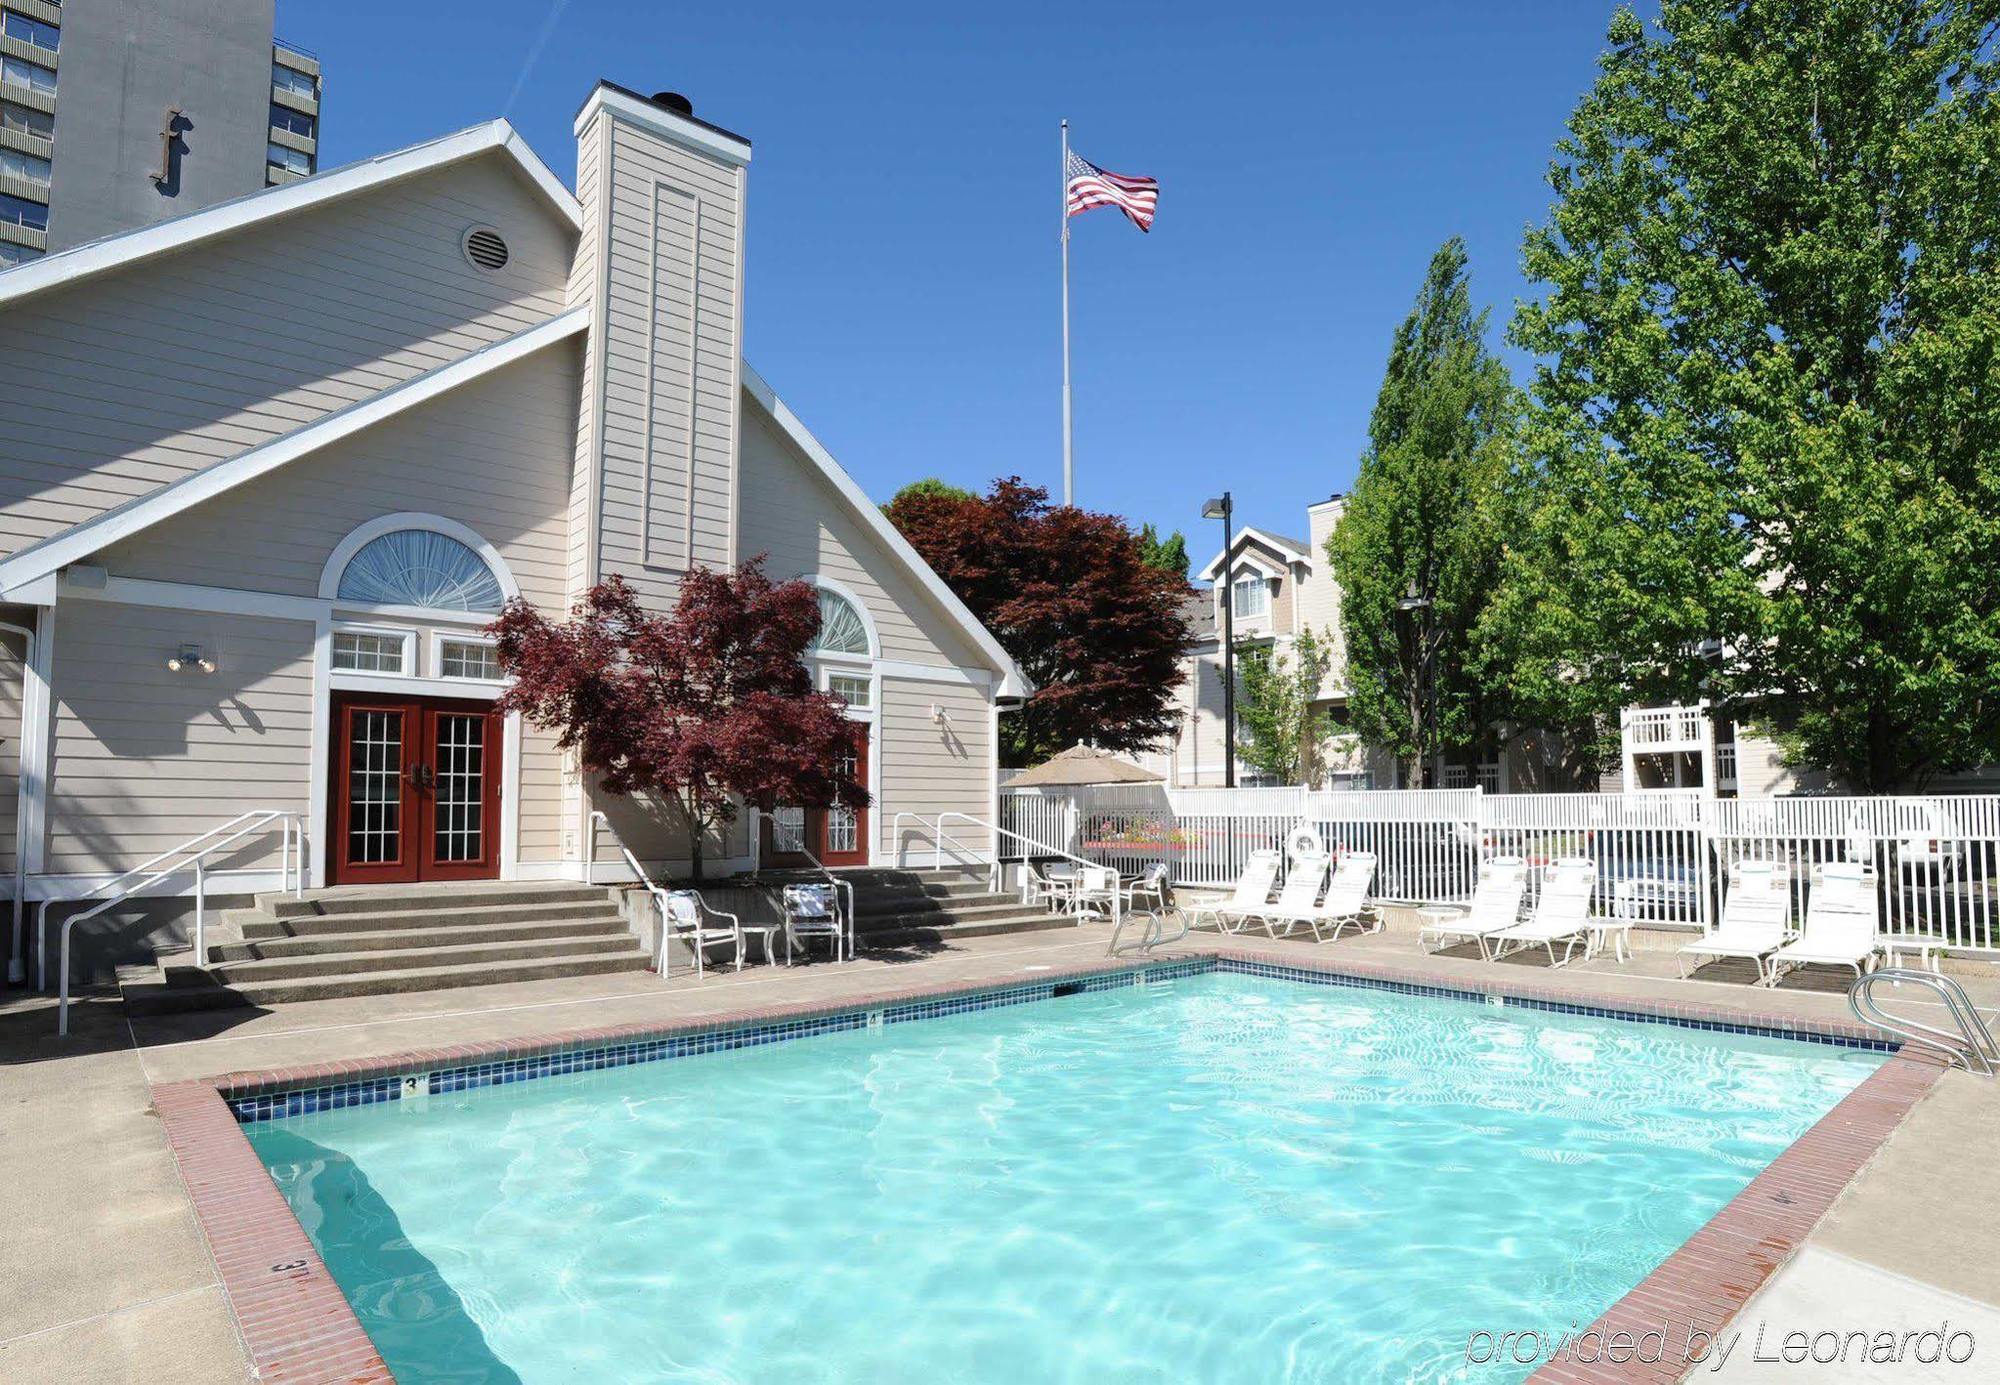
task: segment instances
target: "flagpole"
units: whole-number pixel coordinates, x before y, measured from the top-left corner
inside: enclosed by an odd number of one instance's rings
[[[1061,175],[1059,182],[1062,192],[1061,256],[1062,260],[1062,352],[1063,494],[1065,506],[1073,505],[1073,449],[1070,347],[1069,269],[1068,156],[1068,122],[1064,118],[1061,122]]]

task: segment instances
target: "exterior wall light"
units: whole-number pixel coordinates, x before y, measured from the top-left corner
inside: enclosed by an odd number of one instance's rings
[[[205,674],[213,674],[218,667],[212,657],[205,654],[199,646],[188,644],[180,647],[179,651],[166,660],[166,667],[173,672],[198,671]]]

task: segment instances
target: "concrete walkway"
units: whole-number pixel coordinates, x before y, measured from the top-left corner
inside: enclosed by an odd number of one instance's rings
[[[173,1160],[149,1106],[150,1083],[238,1070],[380,1055],[438,1044],[521,1037],[588,1026],[683,1019],[793,1000],[832,1000],[882,989],[885,973],[900,981],[1009,980],[1102,957],[1107,930],[1093,926],[868,956],[853,965],[713,971],[701,981],[636,974],[353,999],[127,1021],[114,998],[89,997],[77,1006],[72,1039],[57,1040],[50,1004],[10,992],[0,1008],[0,1245],[0,1381],[170,1384],[248,1379],[248,1367]],[[1990,1379],[2000,1360],[2000,1290],[1990,1269],[2000,1255],[2000,1200],[1981,1194],[2000,1121],[2000,1090],[1956,1072],[1941,1080],[1744,1318],[1816,1315],[1778,1329],[1933,1327],[1939,1315],[1984,1312],[1972,1368]],[[1756,1011],[1845,1018],[1844,984],[1837,978],[1807,978],[1775,994],[1745,986],[1749,974],[1707,969],[1701,982],[1676,982],[1671,952],[1643,950],[1623,966],[1601,959],[1554,974],[1580,994],[1640,992]],[[1387,933],[1325,945],[1257,939],[1251,946],[1423,965],[1445,983],[1493,972],[1471,954],[1424,958],[1406,930]],[[1981,1008],[2000,1013],[2000,974],[1966,979]],[[1937,1366],[1918,1377],[1880,1369],[1845,1379],[1939,1378]],[[1201,933],[1200,946],[1235,944]]]

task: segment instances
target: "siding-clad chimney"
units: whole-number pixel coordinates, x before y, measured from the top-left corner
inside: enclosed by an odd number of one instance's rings
[[[686,101],[667,92],[653,99],[601,82],[577,117],[579,195],[584,222],[569,292],[571,305],[591,301],[595,310],[587,351],[579,444],[571,588],[621,574],[653,605],[672,601],[681,573],[694,564],[724,568],[735,561],[744,189],[750,142],[694,118]]]

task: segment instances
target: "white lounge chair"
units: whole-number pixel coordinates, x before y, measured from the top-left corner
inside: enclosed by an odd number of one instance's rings
[[[1266,904],[1277,875],[1280,857],[1276,850],[1262,849],[1252,852],[1231,894],[1225,899],[1195,904],[1186,911],[1190,928],[1199,926],[1204,918],[1212,920],[1219,931],[1236,932]]]
[[[1271,937],[1289,936],[1295,926],[1312,923],[1319,906],[1319,895],[1326,882],[1329,859],[1324,853],[1296,853],[1292,857],[1287,876],[1276,900],[1253,911],[1252,917],[1262,922]],[[1283,923],[1284,933],[1278,932],[1277,925]]]
[[[1426,921],[1419,931],[1420,947],[1427,939],[1436,942],[1436,950],[1467,941],[1477,942],[1482,956],[1490,958],[1487,940],[1493,935],[1518,925],[1520,905],[1526,888],[1526,862],[1518,856],[1495,856],[1481,863],[1474,895],[1468,907],[1455,906],[1420,909],[1418,914]]]
[[[1786,867],[1771,861],[1744,861],[1733,867],[1722,918],[1715,930],[1704,937],[1679,949],[1677,963],[1683,980],[1688,976],[1688,959],[1709,960],[1728,957],[1746,958],[1756,963],[1759,984],[1769,984],[1769,958],[1790,939],[1790,875]]]
[[[1554,862],[1546,872],[1541,891],[1529,921],[1490,934],[1495,961],[1507,955],[1510,943],[1517,951],[1544,945],[1552,968],[1568,965],[1578,945],[1590,949],[1591,909],[1597,874],[1596,862],[1584,857],[1565,857]],[[1563,955],[1558,959],[1554,945],[1564,943]]]
[[[669,975],[669,945],[675,938],[684,941],[691,947],[698,976],[705,973],[705,949],[715,944],[728,942],[735,950],[735,970],[742,970],[745,949],[743,932],[738,915],[710,908],[698,892],[691,890],[659,891],[653,891],[660,909],[662,923],[657,962],[657,973],[664,979]]]
[[[1383,925],[1378,913],[1371,922],[1366,915],[1366,903],[1374,881],[1378,858],[1373,852],[1350,851],[1340,855],[1323,901],[1303,915],[1285,919],[1288,934],[1294,924],[1302,922],[1312,927],[1316,941],[1326,941],[1328,936],[1322,929],[1330,929],[1330,937],[1336,941],[1350,924],[1360,931],[1379,932]],[[1267,928],[1271,919],[1266,915]]]
[[[1811,892],[1802,933],[1796,940],[1784,944],[1772,955],[1767,968],[1767,985],[1776,986],[1788,970],[1814,964],[1852,967],[1858,977],[1874,967],[1883,945],[1877,940],[1878,922],[1874,882],[1857,862],[1826,863]]]

